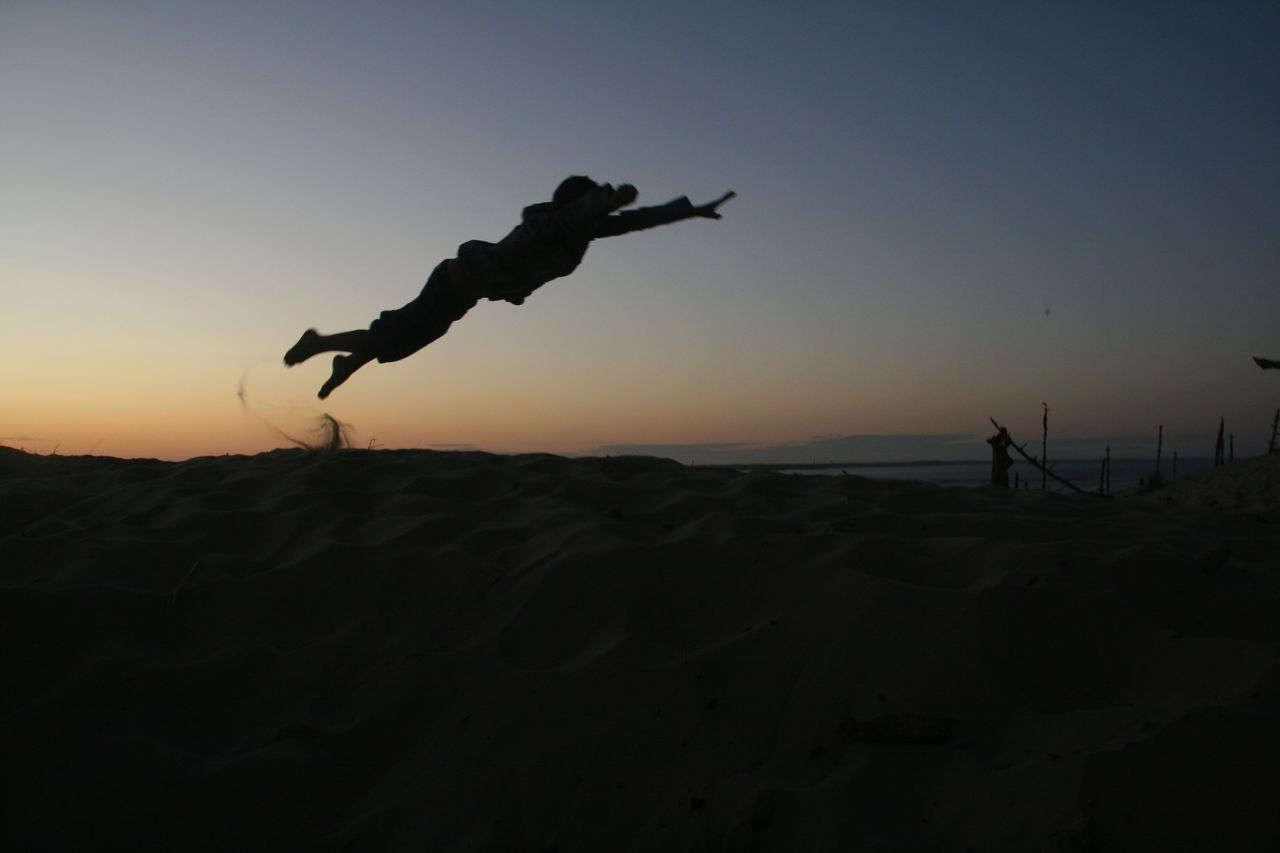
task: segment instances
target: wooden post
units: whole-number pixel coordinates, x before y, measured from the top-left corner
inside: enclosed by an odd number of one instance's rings
[[[1156,458],[1155,473],[1158,477],[1160,475],[1163,437],[1163,425],[1160,425],[1158,429],[1158,438]]]
[[[1223,464],[1223,460],[1224,442],[1223,438],[1224,434],[1224,417],[1220,417],[1220,423],[1215,444],[1215,449],[1214,466],[1217,467]]]
[[[1042,402],[1043,409],[1042,428],[1042,455],[1041,460],[1042,466],[1042,480],[1041,487],[1042,491],[1047,491],[1047,472],[1048,468],[1047,451],[1047,425],[1049,409],[1046,402]]]
[[[1271,437],[1268,448],[1268,453],[1275,453],[1276,451],[1277,428],[1280,427],[1280,409],[1277,409],[1273,420]]]

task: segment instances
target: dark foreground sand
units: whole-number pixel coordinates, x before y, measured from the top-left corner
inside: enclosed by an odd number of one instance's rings
[[[1275,490],[1208,507],[1150,499],[1109,500],[830,477],[742,474],[644,458],[587,459],[409,451],[282,452],[184,462],[38,457],[0,448],[2,849],[419,851],[1280,850],[1280,504]]]

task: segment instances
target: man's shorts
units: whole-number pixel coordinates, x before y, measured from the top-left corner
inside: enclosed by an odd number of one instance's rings
[[[400,360],[414,353],[440,337],[476,303],[476,299],[456,293],[447,271],[447,262],[443,262],[432,271],[419,295],[415,299],[399,309],[382,312],[369,328],[377,361],[385,363]]]

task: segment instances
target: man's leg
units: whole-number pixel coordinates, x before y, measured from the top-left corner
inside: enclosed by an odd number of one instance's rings
[[[318,397],[323,400],[337,387],[344,383],[352,374],[375,357],[372,347],[372,338],[369,330],[356,330],[328,335],[321,335],[314,329],[308,329],[284,357],[285,365],[292,366],[302,362],[317,354],[333,351],[351,353],[345,356],[339,355],[333,359],[331,375],[318,392]]]
[[[347,380],[353,373],[376,357],[383,362],[400,360],[416,352],[441,336],[476,303],[476,298],[455,293],[448,277],[448,265],[446,261],[437,266],[416,299],[399,309],[382,312],[369,328],[322,336],[314,329],[307,330],[284,357],[285,363],[292,366],[320,353],[333,351],[350,353],[333,358],[331,375],[317,394],[322,400]]]
[[[317,396],[321,399],[325,399],[337,387],[342,384],[356,371],[374,358],[373,353],[358,351],[346,356],[338,355],[333,358],[331,376],[322,386]]]
[[[1280,360],[1272,360],[1259,357],[1255,357],[1253,359],[1258,366],[1263,369],[1280,369]]]
[[[321,335],[313,328],[305,331],[298,341],[284,356],[284,363],[290,367],[304,361],[317,354],[334,351],[340,352],[361,353],[369,351],[372,342],[368,330],[362,329],[328,335]]]

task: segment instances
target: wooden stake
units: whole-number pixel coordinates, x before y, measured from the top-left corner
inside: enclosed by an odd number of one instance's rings
[[[1047,448],[1047,425],[1049,409],[1046,402],[1042,402],[1043,409],[1042,428],[1042,482],[1041,487],[1043,491],[1047,490],[1047,482],[1046,478],[1048,471]]]

